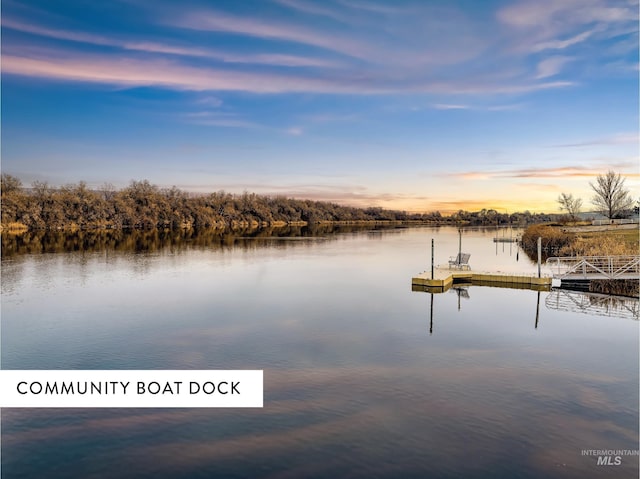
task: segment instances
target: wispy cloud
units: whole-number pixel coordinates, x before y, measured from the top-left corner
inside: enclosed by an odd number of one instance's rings
[[[399,15],[389,19],[390,14],[374,15],[366,26],[356,29],[347,24],[332,28],[313,22],[292,21],[290,17],[284,18],[272,15],[259,17],[239,16],[217,10],[206,9],[169,14],[163,20],[165,25],[208,32],[215,32],[256,38],[268,41],[271,46],[284,42],[304,47],[314,54],[338,55],[345,60],[358,61],[384,68],[396,67],[405,70],[421,69],[428,65],[454,65],[474,58],[481,53],[487,42],[482,36],[472,34],[473,24],[461,11],[454,9],[435,9],[425,6],[417,10],[407,11],[393,7],[388,8]],[[296,1],[287,3],[309,10],[309,4]],[[357,63],[352,65],[350,75],[355,74],[363,66]],[[351,12],[351,16],[358,22],[362,19],[362,13]]]
[[[435,109],[442,110],[454,110],[469,109],[470,107],[469,105],[459,104],[445,104],[439,103],[433,105],[434,110]]]
[[[593,34],[594,30],[589,30],[576,35],[564,40],[553,40],[541,42],[537,44],[532,47],[532,51],[537,52],[543,51],[548,49],[555,50],[559,50],[564,49],[576,44],[583,42],[589,38]]]
[[[204,49],[189,47],[181,47],[148,41],[130,41],[113,37],[98,35],[90,33],[52,28],[25,22],[8,17],[4,15],[1,20],[2,27],[26,33],[57,39],[103,46],[109,46],[121,48],[127,50],[134,50],[159,53],[192,56],[208,56],[211,54]]]
[[[573,64],[572,72],[574,81],[580,78],[590,81],[594,77],[593,73],[604,74],[603,65],[610,64],[624,65],[618,69],[616,75],[630,75],[630,69],[625,66],[629,64],[631,54],[637,59],[638,4],[636,0],[566,0],[562,1],[548,0],[531,1],[521,0],[503,7],[496,12],[498,23],[504,26],[505,50],[535,61],[535,69],[531,72],[538,81],[559,74],[570,58]],[[545,56],[558,51],[567,52],[566,56]]]
[[[314,57],[277,53],[242,54],[198,47],[174,45],[155,41],[138,41],[111,36],[104,36],[78,31],[74,31],[50,28],[9,18],[2,17],[2,27],[14,30],[55,39],[108,47],[113,47],[131,51],[180,56],[208,58],[226,63],[255,64],[295,67],[314,67],[333,68],[339,65],[337,61]]]
[[[567,148],[580,147],[584,147],[600,145],[636,144],[640,143],[640,135],[636,132],[631,132],[629,133],[621,133],[607,137],[598,138],[572,143],[553,145],[555,147]]]
[[[235,119],[213,118],[204,118],[195,120],[188,122],[194,125],[207,126],[217,127],[240,128],[248,128],[253,129],[258,128],[262,128],[262,125],[243,120]]]
[[[418,13],[418,10],[409,6],[395,5],[370,2],[355,0],[339,0],[339,3],[350,8],[357,10],[365,11],[377,14],[388,15],[392,15]]]
[[[333,9],[327,7],[322,4],[303,0],[275,0],[275,2],[286,7],[311,15],[327,17],[340,22],[349,23],[349,17]]]
[[[573,60],[573,57],[561,56],[553,56],[544,59],[538,63],[537,67],[537,71],[536,78],[541,79],[557,75],[562,69],[565,64]]]
[[[586,178],[591,178],[603,173],[603,171],[614,166],[610,164],[590,166],[572,165],[553,167],[539,167],[502,169],[504,170],[471,171],[459,172],[443,175],[463,180],[485,180],[523,178],[541,179],[548,178],[557,178],[561,179],[585,177]],[[640,176],[639,174],[630,173],[629,176]],[[626,164],[624,165],[617,165],[629,167],[631,165]]]
[[[509,111],[518,110],[522,109],[525,105],[524,103],[515,103],[513,104],[508,104],[496,105],[488,106],[487,109],[489,111]]]
[[[217,97],[213,96],[205,96],[196,100],[195,104],[207,107],[217,108],[223,105],[223,100]]]
[[[252,73],[190,66],[167,60],[142,60],[135,58],[90,55],[81,55],[64,58],[28,58],[5,54],[2,59],[3,73],[45,78],[117,85],[122,86],[155,86],[183,90],[206,91],[249,91],[257,93],[273,93],[315,91],[322,92],[357,92],[357,85],[340,84],[334,81],[302,77],[290,77],[282,74]]]
[[[444,176],[450,176],[464,180],[470,181],[483,180],[490,180],[498,178],[558,178],[570,176],[594,176],[601,172],[599,170],[591,169],[581,166],[564,166],[553,168],[520,168],[504,170],[486,171],[469,171],[447,174]]]
[[[304,132],[303,128],[301,127],[289,127],[291,128],[287,128],[285,131],[288,135],[297,136],[301,136]]]
[[[528,182],[518,182],[518,188],[525,188],[531,190],[536,193],[539,192],[544,191],[552,193],[557,193],[563,188],[558,184],[535,182],[528,183]]]
[[[463,94],[517,94],[554,89],[564,88],[576,85],[574,81],[563,81],[541,82],[537,83],[533,82],[526,83],[516,82],[510,83],[488,82],[475,82],[471,79],[469,82],[463,81],[447,83],[436,83],[432,85],[430,89],[425,89],[426,92],[430,91],[440,93]]]
[[[306,115],[304,119],[311,122],[320,123],[345,122],[351,122],[356,121],[362,118],[360,114],[354,113],[347,113],[343,114],[337,113],[318,113],[310,115]]]
[[[247,120],[234,113],[214,111],[197,111],[193,112],[184,113],[182,117],[185,123],[196,125],[235,128],[248,128],[252,129],[259,128],[263,128],[263,125]]]
[[[432,105],[432,109],[443,110],[467,110],[490,111],[509,111],[518,110],[523,108],[525,104],[523,103],[504,104],[492,105],[480,105],[460,104],[456,104],[440,103]],[[419,108],[414,108],[417,110]]]
[[[547,50],[563,50],[626,29],[633,14],[626,3],[616,3],[615,8],[601,0],[589,0],[582,10],[577,0],[562,1],[518,2],[496,12],[497,23],[490,28],[482,27],[465,11],[453,5],[448,7],[419,4],[401,6],[355,0],[319,4],[306,0],[276,0],[277,6],[263,16],[238,14],[192,5],[179,9],[163,4],[146,12],[154,22],[152,36],[132,36],[120,31],[113,34],[100,34],[47,26],[42,23],[24,21],[3,12],[2,27],[63,42],[49,42],[46,52],[38,43],[21,49],[15,44],[3,44],[3,73],[59,80],[110,84],[118,86],[149,86],[170,89],[204,91],[240,91],[258,93],[406,94],[411,93],[476,96],[495,95],[522,95],[532,92],[572,87],[580,83],[576,76],[554,81],[546,80],[560,73],[569,61],[577,63],[586,60],[578,55],[544,56]],[[431,108],[443,110],[476,109],[498,111],[509,107],[478,107],[457,98],[454,102],[436,101]],[[211,33],[243,38],[243,42],[221,42],[218,48],[209,48],[199,39]],[[366,18],[369,23],[361,29],[350,28],[351,18]],[[526,53],[511,50],[510,43],[529,46]],[[248,51],[239,47],[245,41],[258,47]],[[87,45],[104,47],[88,51]],[[548,29],[542,20],[552,20]],[[292,19],[291,10],[301,14]],[[312,21],[319,15],[324,21]]]
[[[557,21],[563,21],[565,26],[569,24],[578,25],[589,24],[595,22],[599,23],[633,21],[637,20],[638,16],[637,6],[634,2],[602,0],[568,0],[560,2],[553,0],[526,1],[524,0],[508,6],[500,10],[497,16],[503,22],[514,27],[534,27],[554,25],[550,28],[563,28]]]
[[[177,19],[167,19],[168,24],[190,29],[238,34],[265,39],[280,40],[318,47],[358,58],[366,58],[371,56],[373,47],[368,44],[337,33],[329,34],[309,28],[305,28],[298,25],[279,21],[237,16],[220,11],[205,10],[200,12],[193,11],[187,12]]]
[[[247,91],[257,93],[312,92],[345,94],[375,94],[407,92],[426,92],[460,94],[487,93],[518,93],[571,86],[571,82],[550,82],[523,84],[503,84],[467,82],[463,80],[455,82],[422,82],[398,83],[384,77],[356,77],[346,78],[341,75],[325,75],[321,77],[275,73],[238,71],[187,65],[166,59],[141,59],[134,57],[92,54],[86,55],[59,51],[54,54],[49,53],[44,57],[35,56],[27,57],[4,53],[2,61],[3,73],[53,79],[128,86],[155,86],[183,90],[206,91]]]

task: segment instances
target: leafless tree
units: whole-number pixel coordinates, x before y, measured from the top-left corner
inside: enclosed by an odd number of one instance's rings
[[[6,173],[2,173],[1,176],[0,186],[0,190],[3,194],[6,193],[10,193],[15,191],[19,191],[22,187],[22,183],[20,179]]]
[[[116,194],[116,190],[113,184],[112,184],[108,182],[104,182],[98,191],[102,198],[106,201],[113,201],[114,198]]]
[[[582,200],[579,198],[574,198],[572,194],[563,193],[558,197],[557,201],[560,205],[560,210],[565,211],[570,215],[573,220],[575,220],[578,213],[579,213],[582,206]]]
[[[619,173],[615,173],[613,170],[609,170],[606,174],[597,176],[595,184],[590,182],[590,185],[596,194],[591,201],[594,206],[610,219],[623,212],[631,209],[633,205],[633,201],[629,194],[629,192],[624,186],[625,179]]]

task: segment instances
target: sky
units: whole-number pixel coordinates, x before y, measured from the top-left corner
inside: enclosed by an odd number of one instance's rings
[[[93,188],[108,183],[120,188],[143,178],[161,187],[176,186],[189,192],[250,192],[419,212],[494,209],[500,212],[558,212],[557,197],[562,191],[583,199],[585,211],[591,208],[590,182],[610,169],[622,174],[634,198],[640,197],[639,126],[638,0],[346,0],[174,1],[114,0],[106,2],[1,0],[1,171],[17,176],[27,185],[40,180],[55,186],[84,181]]]

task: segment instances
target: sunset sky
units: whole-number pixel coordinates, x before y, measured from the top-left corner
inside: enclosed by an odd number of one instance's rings
[[[344,204],[422,211],[493,208],[502,211],[558,212],[556,199],[560,192],[574,193],[590,208],[589,180],[611,168],[623,174],[635,198],[640,195],[638,132],[638,0],[393,1],[353,0],[174,1],[113,0],[104,2],[2,0],[2,171],[20,177],[26,186],[36,179],[58,185],[85,180],[92,188],[108,182],[120,188],[135,179],[197,192],[253,192],[333,201]]]

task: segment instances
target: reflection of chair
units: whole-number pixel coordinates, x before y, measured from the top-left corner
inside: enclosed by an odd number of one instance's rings
[[[470,299],[469,293],[466,287],[455,287],[450,290],[450,292],[457,294],[459,298]]]
[[[466,253],[459,253],[454,257],[450,257],[448,262],[449,268],[454,267],[458,269],[471,269],[468,263],[471,255]]]

